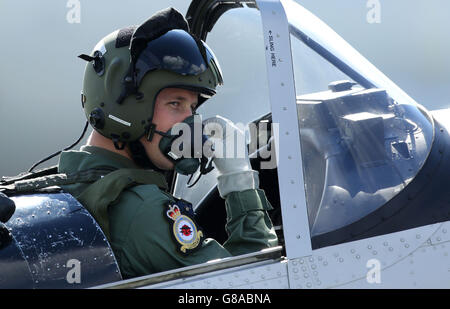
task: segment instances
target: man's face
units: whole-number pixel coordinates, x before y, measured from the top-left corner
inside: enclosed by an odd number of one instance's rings
[[[188,117],[192,115],[193,111],[198,103],[198,93],[192,91],[176,88],[166,88],[159,93],[156,99],[153,118],[153,122],[156,126],[156,130],[166,132],[176,124],[181,122]],[[159,148],[159,143],[162,137],[160,134],[155,134],[150,142],[144,135],[140,140],[145,149],[147,156],[158,168],[162,169],[169,170],[174,168],[174,164],[162,154]]]

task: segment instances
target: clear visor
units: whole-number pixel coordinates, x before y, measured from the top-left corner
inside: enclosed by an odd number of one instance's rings
[[[207,45],[202,41],[196,39],[185,31],[176,29],[170,31],[156,39],[148,42],[146,47],[140,54],[135,65],[138,85],[146,73],[155,70],[166,70],[183,75],[199,75],[210,68],[216,79],[216,84],[222,84],[222,73],[213,53]]]

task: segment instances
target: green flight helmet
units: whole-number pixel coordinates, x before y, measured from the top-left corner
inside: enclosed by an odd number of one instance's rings
[[[199,105],[216,93],[216,86],[223,84],[221,69],[212,50],[201,40],[190,34],[188,24],[182,15],[172,7],[157,13],[141,25],[136,27],[130,27],[115,31],[103,38],[89,55],[78,56],[88,62],[85,69],[81,99],[86,117],[93,128],[102,135],[112,140],[117,149],[123,149],[128,142],[136,141],[144,135],[150,141],[155,131],[155,126],[152,122],[155,101],[159,92],[166,88],[182,88],[199,93]]]

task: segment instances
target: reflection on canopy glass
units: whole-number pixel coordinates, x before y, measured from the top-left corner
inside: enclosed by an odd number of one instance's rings
[[[343,81],[330,85],[330,90],[296,97],[299,120],[306,194],[310,227],[312,236],[326,233],[345,226],[358,220],[382,206],[403,189],[414,177],[420,169],[429,152],[432,139],[432,123],[414,106],[396,102],[382,89],[365,89],[355,86],[351,87],[352,83]],[[343,90],[338,91],[335,86],[343,86]]]
[[[346,226],[368,215],[384,205],[401,191],[415,176],[421,168],[429,153],[433,138],[433,126],[432,121],[413,100],[403,93],[379,71],[368,72],[367,62],[354,49],[346,51],[351,47],[333,32],[323,30],[324,37],[311,38],[298,28],[298,19],[294,16],[302,16],[300,11],[297,15],[290,11],[289,18],[294,69],[305,188],[311,237],[327,233]],[[340,58],[333,62],[333,56],[337,54],[348,55],[356,55],[352,58]],[[327,42],[334,42],[331,48],[336,49],[336,54],[327,53]],[[311,19],[309,26],[313,28],[315,20]],[[294,11],[300,7],[293,5],[290,9]]]

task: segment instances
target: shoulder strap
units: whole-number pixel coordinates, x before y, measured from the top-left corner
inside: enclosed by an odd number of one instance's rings
[[[6,179],[4,177],[0,183],[0,191],[8,195],[15,195],[23,193],[38,192],[39,190],[51,187],[67,185],[78,183],[92,183],[83,191],[78,196],[74,196],[92,215],[97,221],[109,240],[109,221],[107,211],[108,206],[116,200],[124,189],[141,184],[154,184],[165,191],[169,188],[163,175],[153,170],[131,169],[94,168],[85,170],[70,174],[61,173],[57,174],[54,166],[41,172],[24,174]]]
[[[154,184],[163,190],[167,190],[168,186],[163,175],[153,170],[131,169],[119,169],[106,175],[87,187],[81,194],[76,197],[92,215],[97,221],[108,239],[110,241],[109,220],[107,209],[109,205],[116,201],[122,192],[126,189],[133,186],[143,184]]]
[[[4,178],[0,184],[0,192],[4,192],[6,194],[18,194],[23,193],[36,192],[42,189],[56,186],[60,186],[78,183],[87,183],[94,182],[116,169],[106,168],[97,168],[89,169],[73,173],[72,174],[58,173],[54,166],[50,168],[36,173],[22,174],[16,177]]]
[[[33,172],[25,172],[18,174],[20,175],[12,176],[2,176],[0,180],[0,185],[3,186],[9,185],[15,182],[22,180],[30,179],[49,175],[56,174],[57,174],[57,166],[52,166],[47,168],[46,168]]]

